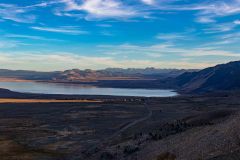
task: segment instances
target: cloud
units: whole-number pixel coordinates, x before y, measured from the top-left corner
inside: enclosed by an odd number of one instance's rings
[[[199,16],[196,18],[196,22],[203,23],[213,23],[217,21],[213,18],[214,17],[209,16]]]
[[[159,44],[147,46],[141,46],[128,44],[116,45],[103,45],[97,46],[104,49],[105,49],[106,53],[114,53],[114,55],[131,56],[135,54],[135,56],[137,55],[140,57],[144,57],[143,60],[147,57],[154,57],[156,58],[166,56],[170,56],[177,57],[175,56],[182,57],[208,57],[212,56],[217,57],[240,57],[240,53],[236,53],[228,51],[215,49],[215,48],[204,47],[200,48],[179,48],[172,44],[166,44],[162,43],[164,44]]]
[[[240,20],[236,20],[235,19],[234,24],[239,25],[240,25]]]
[[[40,8],[44,8],[48,7],[52,5],[54,5],[60,3],[55,0],[53,0],[51,1],[38,3],[30,5],[24,6],[19,5],[11,3],[5,4],[7,3],[0,3],[0,21],[1,19],[5,20],[9,20],[20,23],[32,23],[36,22],[38,15],[33,14],[33,10],[34,11]],[[20,2],[19,4],[21,4]]]
[[[53,27],[41,27],[35,26],[30,28],[33,28],[31,29],[42,31],[50,32],[59,33],[66,34],[75,35],[88,34],[88,32],[86,31],[80,30],[79,27],[71,26],[64,26],[52,28]]]
[[[27,6],[21,8],[25,8],[32,9],[38,7],[46,7],[52,4],[55,4],[57,2],[44,2],[36,4],[35,4],[28,6]]]
[[[13,41],[1,40],[0,41],[0,49],[7,48],[12,48],[17,46],[17,42]]]
[[[212,37],[216,40],[214,40],[201,46],[208,46],[221,48],[225,48],[226,46],[233,45],[237,45],[237,47],[240,42],[240,32],[229,32],[231,33],[218,34]]]
[[[194,50],[190,53],[188,52],[184,54],[182,54],[182,56],[191,57],[196,57],[209,56],[207,57],[211,56],[226,57],[239,57],[240,59],[240,53],[235,53],[228,51],[218,50],[203,48],[198,48]]]
[[[99,19],[110,18],[119,19],[124,18],[135,17],[139,14],[138,11],[127,5],[124,5],[121,1],[113,0],[91,0],[83,1],[80,3],[74,0],[62,0],[60,1],[66,5],[65,10],[66,11],[82,11],[87,13],[86,17],[84,18],[89,19]]]
[[[112,45],[101,45],[97,46],[102,50],[102,53],[107,53],[109,56],[109,53],[113,53],[115,55],[119,55],[124,56],[128,58],[133,56],[134,57],[138,57],[138,59],[146,59],[146,57],[160,57],[165,54],[168,53],[176,53],[183,52],[183,50],[175,48],[174,47],[173,49],[171,44],[164,43],[162,44],[146,46],[141,46],[130,44]]]
[[[177,33],[165,34],[161,34],[163,33],[159,34],[155,37],[158,39],[163,40],[173,40],[186,39],[187,37],[185,35]]]
[[[208,3],[208,7],[204,8],[200,14],[205,15],[212,15],[218,17],[222,17],[226,16],[233,15],[240,13],[240,1],[238,0],[230,0],[224,1],[226,0],[223,0],[219,1],[214,1],[210,3]]]
[[[25,46],[30,44],[23,43],[19,41],[15,40],[11,40],[7,39],[3,38],[5,39],[0,39],[0,49],[7,49],[14,48],[20,46]]]
[[[238,0],[224,0],[212,1],[204,0],[200,2],[199,1],[195,2],[183,3],[184,4],[174,3],[176,2],[180,2],[176,0],[177,1],[173,1],[170,4],[164,1],[166,3],[158,3],[160,4],[156,7],[160,10],[165,11],[193,11],[198,12],[195,14],[196,18],[196,22],[203,23],[210,23],[215,22],[217,18],[222,17],[230,16],[232,15],[236,15],[240,13],[240,1]]]
[[[12,69],[16,69],[16,66],[18,66],[18,69],[31,70],[49,71],[56,70],[63,70],[75,68],[84,69],[101,69],[110,67],[131,68],[143,68],[147,67],[166,68],[202,68],[214,65],[215,64],[208,63],[180,61],[162,61],[140,60],[132,60],[116,59],[109,57],[98,57],[82,56],[70,53],[53,53],[49,54],[19,53],[0,53],[0,62],[2,68]]]
[[[47,38],[40,36],[27,35],[15,34],[7,34],[5,35],[3,36],[7,38],[12,38],[27,39],[35,40],[50,41],[62,41],[64,40],[57,39]]]
[[[8,4],[0,4],[0,19],[9,20],[16,22],[23,23],[33,23],[35,21],[36,17],[34,15],[30,14],[28,14],[28,10],[17,6],[16,5]]]
[[[141,0],[144,4],[151,5],[155,4],[155,0]]]
[[[97,24],[96,26],[100,27],[109,28],[113,26],[109,24],[108,24]]]
[[[88,20],[110,19],[114,19],[123,20],[134,18],[149,18],[161,11],[167,11],[169,12],[174,11],[178,12],[183,11],[196,11],[195,18],[196,22],[203,23],[211,23],[216,22],[217,17],[223,17],[232,15],[236,15],[240,13],[240,0],[224,0],[212,1],[204,0],[200,2],[192,2],[180,3],[179,4],[180,0],[136,0],[133,4],[126,1],[118,0],[53,0],[26,6],[19,6],[11,4],[0,4],[0,18],[10,20],[17,22],[26,23],[33,23],[36,19],[36,15],[28,13],[38,8],[46,8],[50,6],[53,11],[55,15],[62,16],[72,17],[81,19],[84,18]],[[149,6],[145,6],[141,5],[142,2],[143,3]]]
[[[200,11],[198,15],[198,22],[207,23],[207,20],[209,23],[217,21],[215,19],[220,17],[224,17],[234,15],[236,15],[240,13],[240,1],[238,0],[230,0],[224,1],[226,0],[223,0],[219,1],[213,1],[209,3],[205,3],[208,5],[206,7],[202,6],[202,10],[201,8]],[[203,5],[205,5],[204,3]]]
[[[235,29],[239,24],[238,25],[238,21],[234,21],[234,22],[221,23],[217,23],[211,24],[208,28],[202,29],[206,32],[204,33],[218,33],[231,31]]]

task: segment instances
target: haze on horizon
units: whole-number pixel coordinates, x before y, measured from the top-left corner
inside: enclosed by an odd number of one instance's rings
[[[143,68],[147,67],[166,68],[196,69],[203,68],[217,64],[235,60],[239,60],[240,56],[239,49],[240,51],[240,0],[217,0],[213,1],[207,0],[134,0],[132,1],[120,0],[22,0],[0,0],[0,60],[1,68],[45,71],[62,70],[75,68],[86,69],[101,69],[110,67],[133,68]]]

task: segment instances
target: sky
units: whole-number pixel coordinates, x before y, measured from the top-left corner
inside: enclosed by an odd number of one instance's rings
[[[18,69],[44,71],[63,70],[75,68],[84,69],[123,68],[140,68],[151,67],[160,68],[199,69],[230,61],[240,60],[240,0],[30,0],[0,0],[0,68],[9,69]]]

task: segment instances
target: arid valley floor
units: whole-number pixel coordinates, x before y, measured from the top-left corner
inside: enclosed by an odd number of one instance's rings
[[[108,160],[112,159],[147,160],[166,160],[170,159],[193,160],[235,160],[234,158],[239,157],[240,141],[240,128],[238,111],[240,110],[240,94],[224,94],[201,96],[181,96],[169,98],[149,98],[133,97],[81,96],[39,95],[23,94],[1,91],[0,97],[4,98],[29,99],[36,99],[30,103],[19,101],[11,103],[7,101],[0,104],[0,154],[1,160],[44,160],[93,159]],[[85,99],[90,101],[76,101]],[[47,97],[52,101],[46,101]],[[37,99],[45,99],[45,101],[39,100]]]

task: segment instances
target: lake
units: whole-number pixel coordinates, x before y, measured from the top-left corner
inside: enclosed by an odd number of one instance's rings
[[[170,90],[150,89],[141,89],[119,88],[100,88],[92,86],[86,86],[73,84],[53,83],[28,82],[0,82],[0,88],[4,88],[13,91],[25,93],[35,93],[52,94],[56,94],[77,95],[102,95],[123,96],[132,96],[153,97],[169,97],[176,96],[177,94],[174,90]]]

